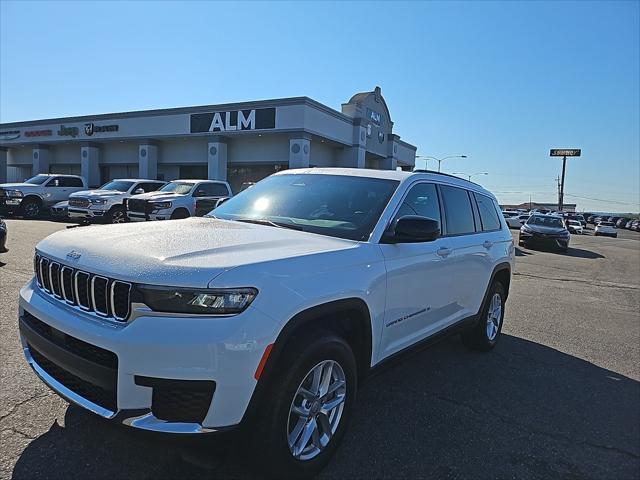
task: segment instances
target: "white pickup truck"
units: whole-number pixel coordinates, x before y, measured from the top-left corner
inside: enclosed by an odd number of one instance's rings
[[[80,219],[88,221],[114,223],[125,223],[126,217],[123,202],[131,196],[155,191],[164,186],[166,182],[146,179],[114,179],[97,189],[81,191],[73,194],[69,197],[68,216],[72,219]]]
[[[166,184],[160,190],[130,197],[125,204],[128,218],[133,221],[178,219],[196,216],[203,216],[215,208],[221,199],[226,199],[232,196],[231,188],[227,182],[211,180],[176,180]]]
[[[87,189],[87,184],[83,177],[72,175],[48,174],[39,174],[21,183],[10,183],[0,184],[0,210],[4,210],[10,213],[17,213],[26,218],[36,218],[43,210],[57,203],[68,199],[72,193]]]

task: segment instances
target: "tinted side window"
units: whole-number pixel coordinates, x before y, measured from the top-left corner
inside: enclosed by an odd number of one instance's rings
[[[455,235],[475,232],[474,216],[469,195],[467,191],[460,188],[445,186],[440,186],[442,192],[446,222],[446,235]]]
[[[398,218],[407,215],[417,215],[430,218],[441,222],[439,203],[436,188],[434,184],[426,183],[421,183],[411,187],[404,199],[396,216]]]
[[[475,196],[480,215],[483,230],[487,231],[500,229],[501,225],[492,199],[491,198],[481,194],[475,194]]]
[[[211,183],[207,183],[205,184],[199,184],[193,196],[213,197],[218,196],[228,196],[229,194],[227,187],[223,184]]]

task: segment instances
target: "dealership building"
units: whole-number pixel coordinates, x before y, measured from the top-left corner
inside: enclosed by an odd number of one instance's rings
[[[306,97],[299,97],[249,102],[61,118],[0,124],[0,182],[19,181],[39,173],[62,173],[83,175],[91,186],[97,186],[113,178],[137,177],[170,180],[182,178],[203,178],[228,180],[235,192],[243,182],[254,182],[282,169],[309,167],[343,167],[389,169],[414,167],[416,147],[403,141],[394,132],[390,112],[378,86],[374,91],[356,94],[338,111]]]

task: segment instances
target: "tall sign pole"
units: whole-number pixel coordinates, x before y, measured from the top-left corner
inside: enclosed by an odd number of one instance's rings
[[[579,157],[581,154],[581,149],[550,149],[550,156],[555,157],[563,156],[561,180],[559,191],[558,208],[559,211],[563,211],[564,197],[564,189],[566,166],[566,157]]]

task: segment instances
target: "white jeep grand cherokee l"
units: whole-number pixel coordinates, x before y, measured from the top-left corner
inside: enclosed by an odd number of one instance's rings
[[[446,333],[460,332],[466,346],[489,351],[499,340],[514,261],[514,244],[494,196],[476,184],[443,174],[369,170],[316,168],[278,172],[217,207],[209,216],[178,221],[101,226],[55,233],[36,245],[35,276],[20,292],[19,325],[26,360],[44,382],[63,397],[99,415],[138,429],[176,433],[222,432],[250,423],[250,441],[262,472],[278,478],[311,476],[324,466],[335,451],[354,409],[357,388],[372,367],[404,350]]]

